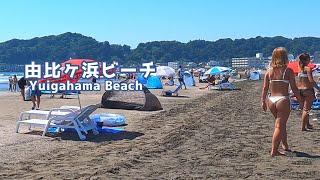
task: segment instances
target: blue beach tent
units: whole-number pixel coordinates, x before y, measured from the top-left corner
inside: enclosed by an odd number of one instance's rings
[[[149,76],[147,79],[146,87],[149,89],[163,89],[163,87],[160,77],[156,76]]]
[[[188,86],[191,87],[189,86],[194,86],[195,84],[194,78],[192,74],[190,72],[186,71],[184,73],[184,81],[187,87]]]
[[[163,86],[161,80],[159,76],[150,75],[147,79],[142,76],[143,75],[138,75],[137,79],[139,83],[143,84],[145,86],[149,89],[163,89]]]

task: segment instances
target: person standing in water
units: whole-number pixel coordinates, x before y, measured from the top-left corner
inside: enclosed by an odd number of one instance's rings
[[[9,86],[8,90],[12,92],[13,90],[12,85],[13,87],[13,80],[11,76],[10,75],[8,82],[9,80],[8,85]]]
[[[18,91],[17,86],[18,80],[16,75],[14,75],[12,81],[13,79],[13,84],[12,88],[14,92],[17,92]]]
[[[315,98],[315,93],[314,88],[315,88],[319,91],[320,89],[317,84],[314,80],[312,74],[312,70],[311,68],[307,66],[310,62],[310,55],[306,53],[303,53],[298,56],[299,65],[300,69],[300,73],[298,75],[298,79],[297,83],[300,94],[302,98],[302,104],[301,102],[300,107],[302,110],[302,118],[301,116],[302,121],[302,125],[301,129],[302,131],[306,131],[309,129],[313,129],[313,126],[310,124],[309,119],[309,115],[311,108],[313,102]]]
[[[284,151],[290,151],[287,141],[287,137],[286,124],[290,114],[291,109],[289,93],[289,85],[300,103],[301,101],[301,97],[295,82],[295,75],[291,69],[287,68],[288,60],[288,55],[286,49],[282,47],[278,47],[273,50],[271,64],[271,68],[266,72],[264,80],[262,93],[261,98],[261,105],[264,111],[266,111],[268,107],[275,119],[275,127],[272,139],[272,143],[271,156],[286,155],[278,150],[281,141],[282,143],[282,147]],[[270,95],[268,98],[267,95],[270,89]]]

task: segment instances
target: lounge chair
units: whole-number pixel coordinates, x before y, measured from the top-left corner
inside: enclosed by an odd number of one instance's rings
[[[177,87],[174,91],[169,90],[165,91],[162,91],[161,94],[163,96],[178,96],[178,91],[182,88],[182,84],[178,84],[180,85],[178,86]]]
[[[16,132],[18,133],[21,124],[25,124],[29,125],[29,129],[30,131],[32,126],[38,126],[44,128],[42,136],[45,136],[48,130],[48,128],[55,127],[59,129],[62,128],[66,128],[75,129],[80,139],[85,141],[86,137],[83,133],[88,134],[88,130],[92,130],[94,134],[98,134],[98,132],[95,123],[88,117],[99,107],[95,105],[90,105],[80,110],[73,110],[69,108],[55,108],[48,111],[38,111],[33,112],[29,111],[21,113],[20,117],[17,123]],[[47,114],[46,119],[30,119],[30,114],[43,115]],[[28,115],[28,119],[24,119],[25,115]]]

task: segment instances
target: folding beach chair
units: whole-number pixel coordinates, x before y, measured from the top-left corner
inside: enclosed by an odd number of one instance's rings
[[[90,131],[91,129],[96,136],[98,133],[95,123],[90,119],[89,115],[93,113],[99,106],[93,105],[89,105],[82,109],[77,111],[71,109],[65,108],[57,108],[51,109],[45,119],[24,119],[24,116],[27,115],[30,117],[30,113],[38,115],[34,112],[25,112],[21,113],[20,117],[17,123],[16,132],[18,133],[21,124],[25,124],[29,125],[29,129],[30,131],[32,126],[36,126],[44,128],[42,136],[46,136],[45,135],[50,127],[55,127],[59,129],[61,128],[65,129],[68,128],[76,130],[78,135],[81,140],[85,140],[86,136],[82,133],[88,134],[89,129]],[[40,111],[37,113],[43,115],[48,112],[43,111]]]
[[[177,87],[174,91],[169,90],[165,91],[162,91],[161,95],[164,96],[174,96],[172,95],[178,96],[178,91],[182,88],[182,84],[178,84],[180,85],[178,86]]]

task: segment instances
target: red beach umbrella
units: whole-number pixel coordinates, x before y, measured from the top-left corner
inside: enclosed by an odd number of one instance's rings
[[[64,74],[62,71],[60,78],[48,78],[39,80],[39,83],[43,83],[47,81],[53,83],[65,83],[68,81],[72,82],[70,83],[75,83],[81,78],[83,71],[81,67],[82,63],[85,62],[94,62],[94,60],[88,59],[71,59],[66,61],[62,63],[61,62],[61,67],[65,67],[67,65],[65,64],[70,64],[72,66],[78,66],[78,70],[75,73],[74,77],[72,78],[68,75],[70,74]],[[80,108],[81,110],[81,106],[79,94],[78,93],[78,99]]]
[[[71,83],[75,83],[76,82],[81,78],[82,74],[82,70],[81,66],[83,62],[95,62],[94,60],[88,59],[71,59],[66,61],[60,64],[62,65],[60,66],[64,67],[67,65],[65,64],[70,64],[72,66],[78,66],[78,70],[75,73],[74,77],[72,79],[69,75],[65,74],[62,74],[60,78],[60,81],[65,82],[69,80]]]
[[[297,74],[301,71],[300,69],[299,62],[297,61],[292,61],[288,63],[287,67],[293,70],[294,73]],[[312,69],[316,68],[316,64],[311,63],[310,62],[307,66],[311,68]]]
[[[65,64],[70,64],[72,66],[78,66],[78,70],[75,73],[74,77],[72,79],[68,74],[64,74],[62,71],[60,78],[48,78],[40,79],[39,82],[42,83],[46,82],[46,81],[54,83],[66,83],[68,81],[72,82],[70,83],[75,83],[81,78],[82,74],[82,70],[81,66],[83,62],[94,62],[94,60],[88,59],[71,59],[66,61],[62,63],[61,62],[61,67],[65,67],[67,65]]]

